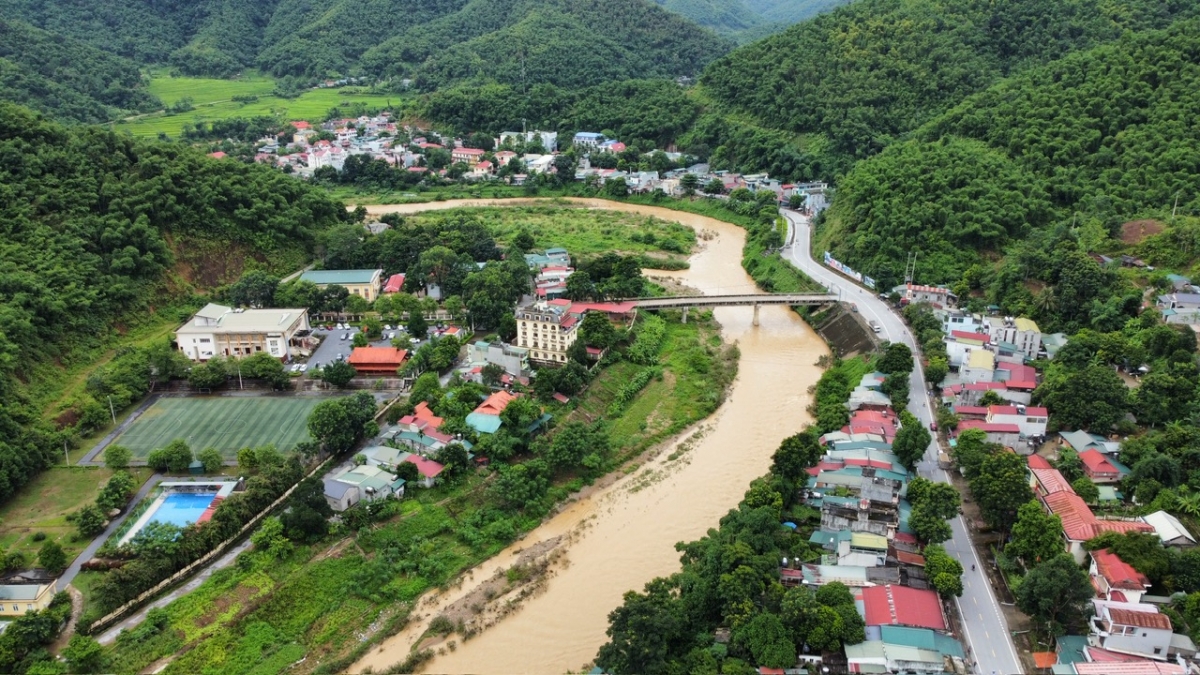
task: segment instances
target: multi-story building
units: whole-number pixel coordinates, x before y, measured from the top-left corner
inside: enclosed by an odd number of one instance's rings
[[[374,301],[381,293],[383,269],[363,269],[359,270],[315,270],[304,272],[299,280],[311,282],[321,289],[335,285],[344,287],[353,295],[361,297],[370,302]]]
[[[607,139],[601,133],[591,132],[578,132],[573,138],[573,145],[578,147],[591,148],[596,148]]]
[[[1009,343],[1013,345],[1030,360],[1036,359],[1042,347],[1042,338],[1040,330],[1036,323],[1030,319],[1021,317],[988,317],[984,322],[986,330],[993,343]]]
[[[1096,611],[1091,623],[1092,633],[1089,642],[1107,651],[1163,661],[1167,660],[1173,632],[1172,624],[1168,616],[1159,612],[1154,605],[1142,603],[1116,602],[1098,599],[1093,601]]]
[[[310,331],[306,308],[258,309],[237,309],[210,303],[174,333],[179,350],[194,361],[206,361],[214,357],[244,357],[260,352],[266,352],[280,359],[288,359],[300,345],[301,331]]]
[[[483,158],[485,151],[480,149],[458,147],[451,150],[451,155],[452,161],[456,163],[464,163],[472,167],[478,164]]]
[[[533,303],[516,309],[516,318],[518,326],[517,346],[529,350],[529,359],[536,362],[563,364],[567,361],[567,351],[577,338],[580,316],[576,313],[571,313],[571,301],[562,299]]]

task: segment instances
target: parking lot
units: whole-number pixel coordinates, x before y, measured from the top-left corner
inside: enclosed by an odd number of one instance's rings
[[[336,328],[328,332],[323,327],[314,329],[313,334],[319,337],[322,341],[307,362],[308,370],[331,363],[339,358],[348,358],[353,348],[353,341],[354,335],[360,332],[359,328],[351,326],[341,329]],[[387,335],[398,332],[397,326],[392,326],[392,331],[384,330],[384,338],[371,342],[371,346],[390,346],[391,342]],[[341,339],[346,335],[346,339]]]

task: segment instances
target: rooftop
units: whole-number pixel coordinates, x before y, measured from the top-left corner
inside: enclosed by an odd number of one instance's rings
[[[404,361],[408,354],[407,350],[384,346],[354,347],[347,361],[351,366],[370,366],[374,365],[387,366],[398,366]]]
[[[9,584],[7,585],[0,585],[0,601],[6,600],[13,601],[33,601],[37,599],[48,586],[45,584]]]
[[[176,332],[180,334],[243,333],[267,333],[284,331],[306,312],[304,308],[248,309],[237,311],[230,307],[210,303],[196,313],[195,318],[179,328]]]
[[[968,357],[968,363],[967,367],[975,369],[994,370],[995,364],[994,355],[988,351],[979,349],[971,351]]]
[[[1098,574],[1106,580],[1110,588],[1117,589],[1144,591],[1151,586],[1149,579],[1123,560],[1117,555],[1104,548],[1090,553],[1096,565]]]
[[[1172,630],[1172,625],[1169,617],[1156,611],[1136,611],[1127,609],[1108,607],[1108,615],[1114,624],[1166,630]]]
[[[1183,537],[1194,543],[1196,540],[1179,520],[1169,513],[1160,510],[1142,517],[1146,523],[1154,527],[1160,538],[1165,542]]]
[[[866,588],[862,591],[864,605],[865,621],[866,625],[904,625],[937,630],[946,630],[947,626],[936,591],[910,588],[902,586],[885,585]]]
[[[381,269],[360,269],[358,270],[312,270],[305,272],[301,275],[300,280],[312,282],[317,285],[369,284],[383,274]]]

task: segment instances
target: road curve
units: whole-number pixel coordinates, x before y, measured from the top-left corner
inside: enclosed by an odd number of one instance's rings
[[[953,536],[945,545],[946,550],[963,564],[964,570],[964,594],[957,601],[963,621],[968,653],[976,662],[975,671],[981,675],[1008,675],[1024,672],[1011,639],[1011,635],[986,573],[974,569],[984,566],[971,543],[964,519],[960,516],[951,521]],[[811,254],[811,232],[808,218],[784,208],[781,212],[789,224],[788,244],[781,254],[796,267],[846,301],[855,303],[862,316],[877,322],[882,328],[881,335],[887,340],[907,344],[917,357],[917,347],[908,328],[899,315],[873,292],[862,288],[852,281],[817,262]],[[934,419],[920,359],[915,357],[915,367],[911,377],[911,392],[909,411],[927,426]],[[919,474],[943,482],[949,482],[949,477],[937,464],[938,447],[935,438],[917,468]]]

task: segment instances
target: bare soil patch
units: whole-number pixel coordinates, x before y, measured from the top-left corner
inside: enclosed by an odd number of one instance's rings
[[[1147,238],[1161,233],[1166,227],[1162,222],[1151,219],[1132,221],[1122,224],[1120,238],[1123,243],[1127,245],[1135,245]]]

